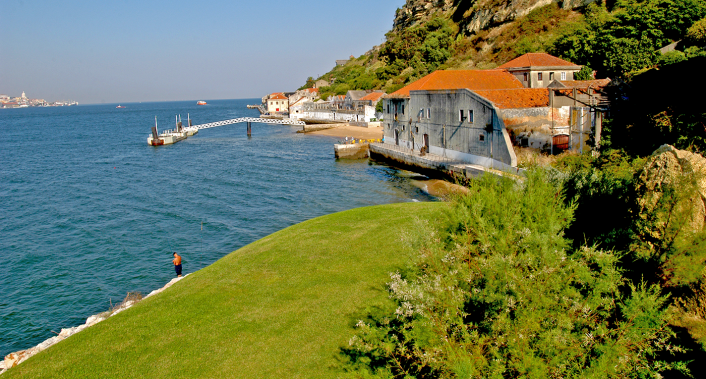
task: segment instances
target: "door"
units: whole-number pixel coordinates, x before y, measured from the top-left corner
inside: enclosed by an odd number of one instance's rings
[[[395,144],[398,145],[399,145],[399,131],[397,130],[396,129],[394,134],[395,136]]]
[[[567,135],[557,135],[553,137],[553,139],[554,153],[561,152],[569,149],[569,136]]]
[[[426,149],[424,150],[427,152],[429,152],[429,136],[428,134],[424,134],[423,137],[423,145]]]

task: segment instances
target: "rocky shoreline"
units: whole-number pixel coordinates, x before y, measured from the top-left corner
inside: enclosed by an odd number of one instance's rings
[[[131,307],[142,299],[131,299],[127,299],[111,310],[88,317],[84,324],[70,328],[62,329],[58,335],[48,339],[37,345],[31,348],[11,353],[4,357],[4,361],[0,361],[0,375],[40,352],[71,336],[81,331],[121,312]],[[143,299],[148,298],[162,292],[190,274],[184,276],[175,278],[162,287],[149,293]]]

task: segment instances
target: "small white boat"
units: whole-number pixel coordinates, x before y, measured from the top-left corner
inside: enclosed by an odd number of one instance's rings
[[[204,101],[199,101],[198,100],[197,105],[206,105],[208,104]]]

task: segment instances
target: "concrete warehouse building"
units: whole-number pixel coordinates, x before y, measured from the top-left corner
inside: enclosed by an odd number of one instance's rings
[[[600,129],[602,107],[606,104],[602,90],[610,81],[574,81],[573,76],[581,67],[543,53],[525,54],[494,70],[451,70],[434,72],[385,97],[383,101],[385,142],[420,151],[423,147],[430,153],[487,167],[516,167],[517,163],[513,145],[553,151],[586,149],[589,135]],[[552,81],[544,80],[545,76],[554,77]],[[564,82],[555,78],[570,78]],[[518,67],[511,67],[515,61]]]

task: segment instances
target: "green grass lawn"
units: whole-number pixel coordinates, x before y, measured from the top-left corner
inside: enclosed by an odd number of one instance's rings
[[[404,265],[410,253],[399,237],[403,230],[414,227],[415,219],[439,217],[444,203],[406,203],[356,209],[311,220],[282,230],[234,252],[179,282],[159,295],[146,299],[129,309],[65,340],[5,373],[1,379],[26,378],[248,378],[271,377],[330,378],[341,374],[336,368],[339,347],[345,345],[354,332],[354,324],[367,308],[388,303],[385,284],[389,279],[388,273]]]

